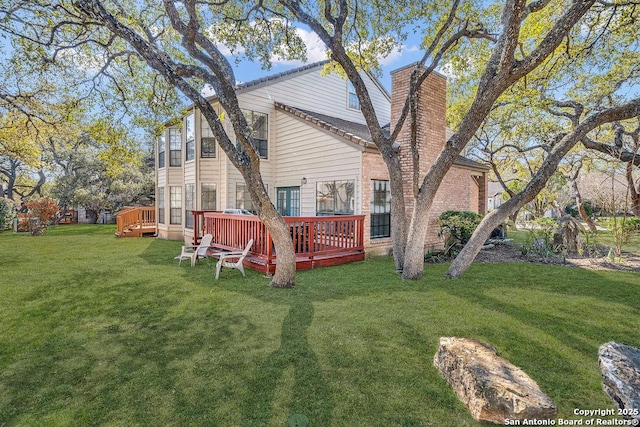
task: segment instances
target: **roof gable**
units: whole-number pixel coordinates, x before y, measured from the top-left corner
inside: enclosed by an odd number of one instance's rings
[[[314,112],[275,102],[274,104],[276,109],[287,112],[316,126],[330,132],[362,147],[372,149],[377,149],[367,125],[353,122],[338,118]],[[454,163],[456,165],[472,169],[490,170],[488,166],[463,156],[458,155]],[[385,125],[382,129],[389,137],[389,125]]]

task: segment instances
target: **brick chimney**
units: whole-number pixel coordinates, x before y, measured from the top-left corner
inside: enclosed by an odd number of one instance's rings
[[[434,71],[424,81],[418,91],[417,126],[417,139],[420,156],[420,183],[428,169],[442,149],[446,141],[446,78]],[[400,153],[405,185],[405,201],[409,217],[413,208],[413,176],[412,167],[413,163],[410,142],[411,135],[410,116],[408,116],[396,142],[400,145]],[[390,121],[392,129],[400,117],[408,92],[411,73],[415,68],[415,63],[392,72],[391,107],[391,117]]]

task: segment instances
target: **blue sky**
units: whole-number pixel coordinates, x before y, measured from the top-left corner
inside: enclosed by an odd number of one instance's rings
[[[423,53],[419,47],[419,41],[417,37],[410,39],[398,50],[393,52],[388,57],[381,60],[383,67],[382,71],[383,75],[380,78],[381,83],[389,90],[391,81],[390,76],[390,72],[421,59]],[[238,82],[245,82],[292,69],[305,64],[299,61],[286,61],[276,58],[272,58],[273,67],[269,70],[263,70],[259,63],[252,63],[248,61],[243,61],[239,64],[234,66],[234,71]],[[307,48],[307,63],[312,63],[325,60],[327,59],[326,48],[320,39],[313,33],[305,29],[297,28],[298,34],[306,44]],[[234,60],[228,49],[221,46],[223,52],[230,60],[233,64]]]

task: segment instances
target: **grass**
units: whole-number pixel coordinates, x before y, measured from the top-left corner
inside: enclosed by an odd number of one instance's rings
[[[114,239],[112,226],[65,226],[52,229],[41,237],[0,233],[0,426],[160,426],[286,426],[290,415],[305,414],[314,426],[478,426],[431,363],[441,336],[471,337],[490,342],[510,361],[524,369],[557,404],[560,418],[573,418],[574,408],[614,408],[601,388],[596,351],[601,344],[613,340],[640,347],[640,282],[634,273],[591,271],[530,264],[475,264],[464,278],[453,281],[442,278],[447,265],[428,265],[424,280],[404,282],[394,273],[392,259],[380,259],[299,273],[295,290],[268,289],[268,279],[250,270],[245,279],[236,271],[226,271],[217,282],[206,262],[179,267],[174,259],[181,243],[151,239]]]

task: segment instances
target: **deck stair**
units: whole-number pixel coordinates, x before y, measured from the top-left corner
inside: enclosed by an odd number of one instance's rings
[[[117,227],[116,237],[132,237],[155,236],[157,233],[157,224],[155,214],[155,207],[148,207],[126,207],[120,210],[116,215]]]

